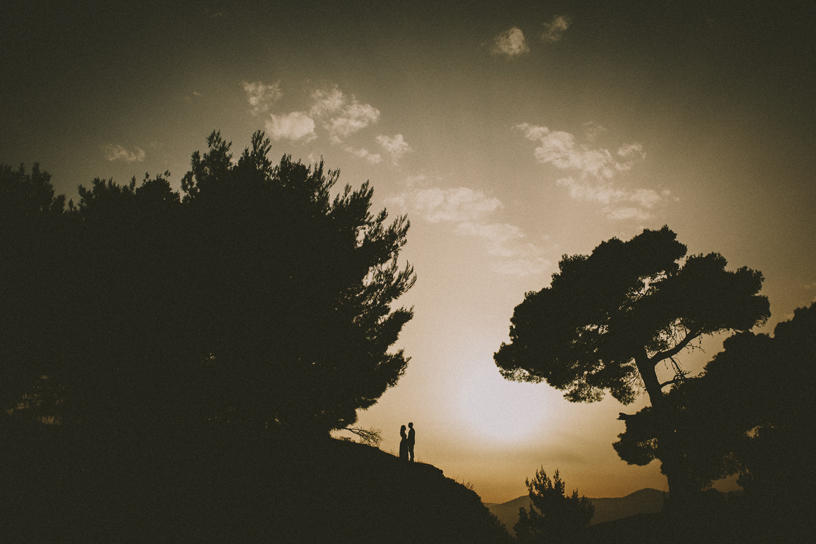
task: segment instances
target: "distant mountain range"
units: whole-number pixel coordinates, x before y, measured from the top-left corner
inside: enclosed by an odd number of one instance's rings
[[[665,491],[649,488],[645,488],[623,497],[617,498],[590,498],[591,503],[595,506],[595,512],[590,525],[616,520],[637,514],[661,512],[663,505]],[[530,508],[530,498],[526,495],[501,504],[491,503],[484,504],[505,526],[514,535],[513,527],[517,523],[519,515],[519,507]]]

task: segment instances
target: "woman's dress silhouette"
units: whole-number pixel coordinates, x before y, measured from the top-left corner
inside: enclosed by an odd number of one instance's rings
[[[408,443],[406,433],[406,426],[402,425],[400,429],[400,433],[401,439],[399,447],[399,457],[401,460],[408,461]]]

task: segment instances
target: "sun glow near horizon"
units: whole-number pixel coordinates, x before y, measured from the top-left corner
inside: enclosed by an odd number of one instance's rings
[[[492,359],[492,352],[474,340],[470,345],[474,352],[468,365],[468,372],[459,377],[459,384],[450,406],[464,425],[462,431],[470,439],[500,443],[506,445],[530,443],[536,437],[546,433],[556,415],[561,409],[559,401],[564,402],[558,392],[541,384],[519,383],[504,379]]]

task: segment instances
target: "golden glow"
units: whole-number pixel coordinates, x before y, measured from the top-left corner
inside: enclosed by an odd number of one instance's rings
[[[508,445],[528,442],[536,435],[540,435],[547,432],[549,415],[542,397],[543,391],[528,384],[515,383],[504,380],[495,367],[491,368],[480,365],[474,365],[475,372],[464,378],[454,406],[461,412],[462,419],[468,424],[468,431],[472,438],[495,441]]]

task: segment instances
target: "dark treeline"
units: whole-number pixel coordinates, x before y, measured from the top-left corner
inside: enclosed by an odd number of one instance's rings
[[[370,407],[402,374],[408,361],[402,352],[388,352],[413,312],[390,307],[416,280],[412,268],[396,262],[409,225],[405,216],[389,222],[385,211],[371,214],[372,189],[367,183],[355,191],[347,186],[334,199],[330,194],[340,172],[324,170],[322,162],[310,168],[285,156],[276,166],[268,160],[269,141],[256,132],[251,146],[234,161],[228,144],[214,131],[205,154],[194,153],[180,193],[172,190],[166,174],[120,185],[111,180],[95,179],[90,187],[80,187],[77,205],[54,194],[49,175],[36,166],[29,172],[3,165],[0,169],[0,295],[3,323],[0,329],[0,419],[5,428],[51,423],[92,432],[186,433],[221,427],[319,434],[354,423],[357,409]]]

